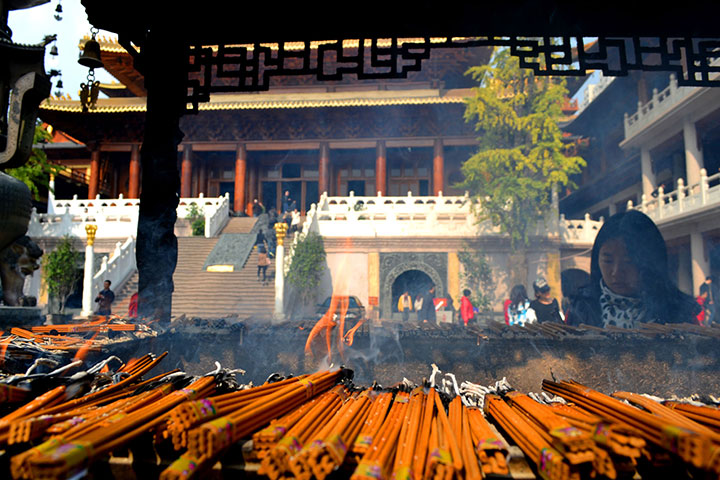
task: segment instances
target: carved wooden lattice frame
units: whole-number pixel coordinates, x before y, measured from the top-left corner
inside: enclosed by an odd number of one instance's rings
[[[320,81],[341,81],[345,75],[354,75],[359,79],[392,79],[407,78],[408,73],[421,70],[423,61],[429,58],[432,50],[441,48],[506,47],[519,59],[522,67],[532,69],[536,75],[581,76],[597,69],[607,76],[625,76],[631,71],[665,71],[675,73],[680,86],[719,86],[720,80],[720,64],[712,64],[720,55],[720,38],[667,37],[598,37],[591,47],[586,48],[583,37],[559,37],[515,37],[390,39],[342,40],[322,42],[303,42],[267,44],[258,43],[242,46],[221,45],[216,47],[197,45],[189,47],[186,107],[187,113],[197,113],[199,103],[209,101],[211,93],[252,92],[269,90],[272,76],[314,76]],[[300,59],[301,67],[288,68],[289,59],[295,66]],[[214,79],[233,80],[219,84]]]

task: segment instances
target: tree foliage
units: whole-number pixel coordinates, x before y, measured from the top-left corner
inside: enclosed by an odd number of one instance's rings
[[[321,236],[316,233],[312,232],[296,245],[292,261],[287,276],[287,280],[296,290],[298,295],[305,305],[315,300],[315,296],[321,280],[324,271],[326,267],[326,254]]]
[[[68,297],[72,294],[75,284],[80,276],[80,272],[77,268],[77,265],[81,259],[81,253],[74,248],[71,237],[65,235],[53,251],[43,257],[43,278],[47,289],[50,296],[56,298],[59,303],[59,313],[64,313],[65,304]]]
[[[477,212],[480,221],[489,220],[510,236],[514,250],[524,247],[535,225],[549,210],[552,187],[568,185],[573,174],[579,173],[585,162],[581,157],[567,155],[558,121],[562,114],[562,104],[567,94],[564,79],[535,76],[531,69],[520,69],[518,58],[511,56],[508,49],[498,49],[489,64],[471,68],[468,72],[480,85],[474,89],[474,97],[468,100],[465,113],[465,121],[474,123],[479,136],[479,150],[463,164],[462,171],[465,179],[459,186],[468,190],[480,203]]]
[[[492,269],[489,264],[485,255],[467,245],[462,250],[458,252],[458,257],[463,267],[462,279],[465,286],[471,290],[471,301],[476,308],[483,313],[491,310],[494,299],[494,294],[495,285],[492,274]]]
[[[194,203],[190,205],[186,219],[190,222],[191,226],[192,236],[203,236],[205,233],[205,218],[203,210]]]
[[[46,154],[42,149],[34,148],[27,162],[20,167],[7,169],[6,173],[21,181],[27,185],[35,199],[39,200],[39,187],[49,188],[49,181],[50,175],[56,175],[60,172],[60,167],[49,162]],[[47,143],[51,138],[50,133],[38,122],[35,128],[33,145]]]

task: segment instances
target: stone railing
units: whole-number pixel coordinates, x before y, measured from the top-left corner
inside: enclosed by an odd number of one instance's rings
[[[675,75],[670,75],[669,85],[661,91],[654,89],[652,98],[645,104],[638,102],[638,110],[632,115],[625,114],[624,119],[624,131],[626,140],[636,135],[650,124],[664,115],[670,110],[682,102],[690,96],[705,87],[679,87]],[[715,58],[710,63],[711,66],[716,67],[720,66],[720,58]],[[717,78],[720,73],[714,72],[709,75],[710,80]]]
[[[598,81],[596,83],[588,85],[587,86],[583,94],[583,99],[579,106],[578,115],[586,108],[614,81],[615,77],[611,76],[605,76],[600,73]]]
[[[338,197],[322,196],[317,208],[319,233],[324,236],[341,237],[353,236],[359,237],[396,236],[438,236],[440,231],[445,236],[465,236],[477,230],[469,196],[433,196],[415,197],[410,193],[406,196],[385,197],[381,195],[371,197],[365,196],[355,196],[352,191],[349,197]]]
[[[294,255],[296,246],[311,232],[319,233],[318,212],[317,205],[313,203],[307,213],[301,229],[300,231],[295,232],[292,242],[288,245],[285,256],[284,271],[286,276],[289,271]],[[321,197],[320,202],[328,196],[324,193]]]
[[[624,131],[626,140],[636,135],[654,121],[661,117],[672,108],[680,103],[693,93],[699,89],[699,87],[678,87],[677,80],[675,76],[671,74],[670,79],[669,86],[661,91],[654,89],[652,99],[644,104],[638,101],[638,110],[632,115],[625,114],[624,119]]]
[[[720,206],[720,172],[708,177],[706,169],[701,169],[700,176],[700,182],[692,185],[685,185],[683,178],[677,180],[677,189],[667,193],[662,186],[658,188],[657,196],[650,198],[643,194],[641,203],[636,206],[629,200],[627,209],[636,209],[646,213],[657,225],[682,216],[691,215],[712,206]]]
[[[205,215],[205,237],[210,238],[216,236],[225,226],[229,222],[230,204],[229,194],[227,192],[226,195],[220,198],[220,202],[215,207],[214,211],[203,206],[203,210]],[[212,213],[207,212],[209,209]]]
[[[561,214],[559,222],[559,233],[562,243],[567,244],[576,243],[593,244],[598,232],[603,225],[604,219],[601,217],[598,221],[592,220],[589,214],[585,214],[584,220],[569,220],[565,218],[564,214]]]
[[[121,195],[116,199],[80,199],[76,196],[69,200],[55,200],[52,205],[56,213],[48,214],[39,214],[33,210],[27,234],[32,237],[61,237],[67,235],[86,239],[85,226],[88,222],[98,225],[97,238],[125,238],[136,233],[140,203],[138,199],[126,199]],[[193,204],[205,215],[205,237],[216,236],[229,219],[229,195],[215,198],[207,198],[202,195],[196,198],[181,198],[177,210],[178,218],[187,218]]]
[[[100,268],[93,276],[91,299],[96,298],[98,293],[103,289],[103,281],[110,280],[114,291],[118,292],[124,283],[136,270],[135,245],[135,241],[134,237],[130,237],[123,243],[117,242],[116,246],[110,257],[103,256]]]
[[[410,194],[402,197],[356,197],[352,193],[347,197],[330,197],[323,193],[311,223],[307,221],[305,227],[309,228],[317,223],[317,231],[324,237],[392,237],[403,236],[436,237],[440,236],[453,237],[470,237],[478,235],[499,235],[500,231],[488,221],[479,224],[472,208],[472,201],[468,194],[461,196],[433,196],[417,197]],[[584,220],[567,220],[562,216],[555,215],[555,221],[539,222],[535,230],[534,235],[558,237],[564,243],[592,244],[598,231],[602,225],[602,221],[592,221],[588,214]],[[555,212],[558,205],[554,202]]]

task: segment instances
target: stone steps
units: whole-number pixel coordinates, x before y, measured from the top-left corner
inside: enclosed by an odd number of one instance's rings
[[[189,237],[179,237],[178,242],[178,262],[173,278],[175,289],[173,293],[173,315],[178,316],[183,314],[189,317],[217,318],[235,316],[241,319],[252,317],[269,318],[273,313],[275,292],[274,285],[274,261],[267,269],[267,286],[257,281],[257,268],[258,252],[253,249],[242,269],[232,272],[207,272],[204,268],[205,261],[217,243],[219,238]],[[136,271],[116,294],[116,300],[113,305],[113,312],[119,315],[127,315],[130,299],[138,288],[138,275]],[[257,218],[252,217],[233,217],[227,226],[231,231],[222,233],[249,233]]]
[[[257,217],[231,217],[227,224],[223,229],[221,233],[250,233],[253,227],[257,220]]]
[[[112,306],[112,312],[122,316],[127,315],[130,301],[133,294],[137,292],[138,288],[138,280],[139,276],[137,271],[135,271],[122,287],[119,292],[116,292],[116,298]]]
[[[233,272],[208,272],[203,269],[206,258],[217,242],[217,238],[209,239],[199,238],[178,239],[178,263],[173,279],[175,283],[175,291],[173,295],[173,316],[184,314],[189,317],[197,316],[210,318],[236,316],[241,319],[253,316],[271,316],[274,305],[274,281],[270,280],[269,285],[264,286],[257,282],[257,251],[252,251],[243,269]],[[256,219],[234,218],[228,224],[234,229],[239,227],[248,231],[232,233],[248,233]],[[274,275],[274,270],[269,266],[268,275]],[[243,222],[231,222],[239,219]]]

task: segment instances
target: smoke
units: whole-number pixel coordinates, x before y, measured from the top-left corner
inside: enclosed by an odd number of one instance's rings
[[[363,335],[350,347],[346,348],[344,357],[348,367],[356,370],[356,380],[369,382],[374,380],[374,368],[380,365],[391,365],[400,371],[405,361],[405,354],[400,341],[400,325],[387,323],[381,326],[377,325],[370,325],[367,337]]]

